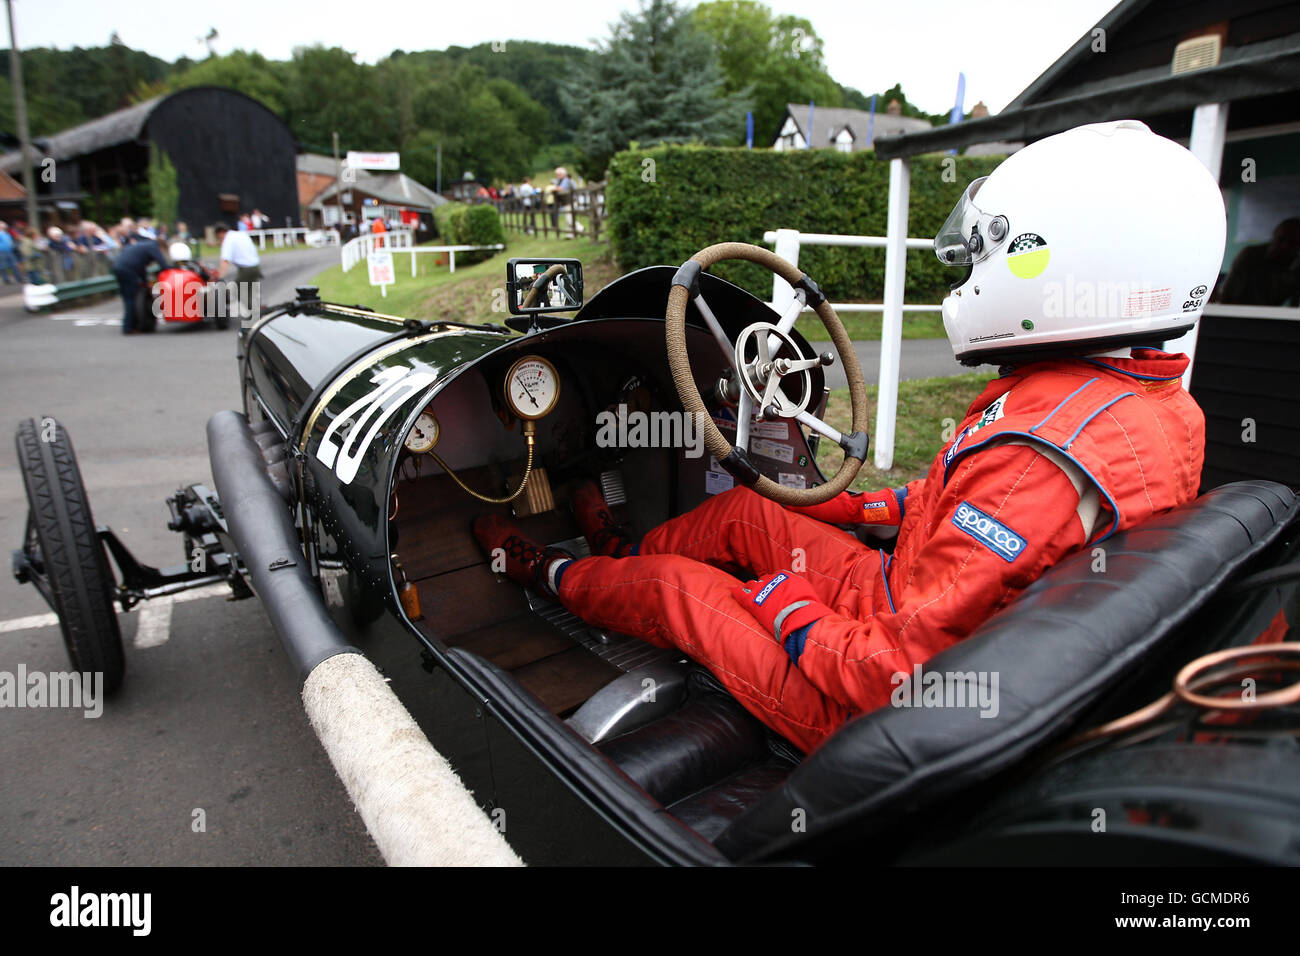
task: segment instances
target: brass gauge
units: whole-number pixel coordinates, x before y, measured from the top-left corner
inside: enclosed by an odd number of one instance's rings
[[[437,444],[439,437],[439,426],[437,420],[427,409],[419,415],[407,436],[404,443],[406,448],[414,454],[423,454],[430,451]]]
[[[556,369],[548,360],[536,355],[529,355],[520,359],[513,364],[507,374],[504,385],[506,399],[511,411],[518,417],[526,421],[532,421],[542,418],[553,410],[558,400],[560,389],[560,380]]]

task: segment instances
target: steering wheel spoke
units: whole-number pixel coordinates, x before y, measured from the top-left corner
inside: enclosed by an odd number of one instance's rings
[[[748,392],[742,389],[737,410],[737,435],[735,447],[748,452],[752,417],[754,406]]]

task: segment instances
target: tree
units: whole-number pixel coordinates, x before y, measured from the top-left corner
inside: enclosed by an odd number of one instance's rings
[[[570,109],[561,96],[561,88],[567,77],[584,68],[596,54],[590,49],[574,46],[511,39],[503,45],[484,43],[468,48],[452,46],[443,51],[428,51],[409,56],[416,59],[444,58],[454,63],[470,63],[480,67],[491,77],[508,80],[543,107],[546,115],[543,137],[547,143],[572,141],[582,117]]]
[[[142,85],[160,82],[171,69],[166,62],[144,52],[117,45],[108,47],[63,49],[33,48],[22,51],[24,82],[31,133],[36,136],[47,135],[129,105]],[[10,50],[0,51],[0,75],[7,79],[0,98],[0,124],[6,130],[13,130],[12,93],[7,84]]]
[[[148,177],[152,215],[160,224],[164,224],[170,229],[176,220],[179,197],[176,170],[166,153],[155,144],[151,144]]]
[[[276,113],[284,115],[286,100],[286,64],[268,60],[259,53],[237,50],[223,56],[212,56],[172,75],[166,82],[164,92],[173,92],[181,89],[208,85],[232,88],[257,100]]]
[[[489,77],[478,65],[444,59],[423,60],[409,56],[379,64],[384,78],[380,89],[405,87],[408,93],[395,92],[397,121],[402,131],[401,148],[403,170],[430,187],[436,183],[438,146],[441,146],[443,183],[460,178],[467,170],[483,181],[516,180],[529,172],[529,160],[545,139],[547,117],[544,108],[507,79]]]
[[[948,113],[928,113],[911,103],[903,91],[899,83],[889,89],[876,95],[876,108],[878,112],[884,112],[891,100],[898,100],[901,110],[901,115],[926,119],[934,126],[947,125],[949,117]],[[871,96],[849,87],[841,87],[845,106],[865,110],[870,108]]]
[[[836,107],[842,104],[841,90],[824,67],[823,42],[807,19],[789,15],[776,17],[766,5],[740,0],[714,0],[698,6],[694,12],[694,24],[712,39],[726,79],[725,90],[730,93],[748,91],[752,97],[756,139],[763,146],[777,134],[789,102],[805,103],[812,101],[821,106]]]
[[[395,109],[376,92],[373,68],[357,62],[353,53],[337,47],[314,46],[295,48],[287,69],[283,118],[296,138],[306,147],[317,152],[330,153],[333,133],[338,132],[342,149],[389,151],[399,147]]]
[[[599,45],[599,53],[561,93],[569,109],[582,118],[575,137],[583,157],[578,169],[589,178],[602,176],[611,156],[632,142],[661,143],[696,141],[719,144],[735,141],[748,102],[742,94],[724,90],[725,81],[710,37],[694,28],[690,13],[669,0],[644,0],[637,14],[625,13],[612,25],[610,38]]]

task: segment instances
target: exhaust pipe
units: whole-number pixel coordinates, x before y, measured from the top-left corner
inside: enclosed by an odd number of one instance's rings
[[[252,588],[263,601],[273,625],[302,679],[324,660],[339,653],[361,653],[344,638],[323,605],[292,526],[286,505],[266,471],[266,463],[244,417],[233,411],[222,411],[211,417],[206,428],[214,481],[231,534],[251,578]]]
[[[449,763],[436,751],[374,665],[344,638],[325,608],[298,543],[285,501],[273,482],[261,447],[243,415],[223,410],[208,420],[207,433],[214,481],[234,543],[276,631],[303,681],[301,696],[311,724],[380,851],[389,865],[462,866],[520,866],[522,862],[481,810]]]

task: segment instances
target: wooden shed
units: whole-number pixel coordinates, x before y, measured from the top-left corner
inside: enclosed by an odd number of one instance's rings
[[[208,223],[257,208],[267,215],[271,226],[296,225],[299,215],[296,174],[296,141],[281,118],[259,102],[230,88],[199,86],[154,98],[33,142],[38,202],[46,209],[78,202],[82,214],[101,222],[121,212],[147,216],[148,174],[152,146],[159,147],[175,168],[179,197],[176,216],[198,231]],[[0,171],[20,177],[21,154],[13,152],[0,156]]]

